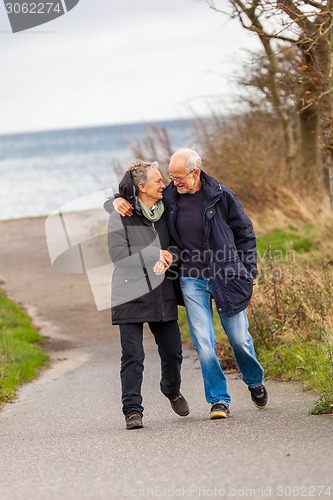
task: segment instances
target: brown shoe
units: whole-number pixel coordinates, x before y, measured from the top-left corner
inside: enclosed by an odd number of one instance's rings
[[[142,416],[139,414],[133,414],[126,418],[126,429],[130,430],[133,429],[138,429],[143,427]]]
[[[175,396],[169,398],[172,409],[179,415],[182,416],[187,416],[190,412],[188,404],[186,400],[183,395],[180,393]]]

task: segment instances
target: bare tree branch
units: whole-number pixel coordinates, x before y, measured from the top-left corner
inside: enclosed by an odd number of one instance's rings
[[[292,0],[277,0],[277,6],[283,11],[287,14],[290,19],[297,24],[304,33],[313,33],[314,29],[313,23],[310,22],[308,18],[295,4]]]
[[[311,6],[320,10],[321,9],[323,8],[323,3],[318,2],[314,0],[303,0],[304,4],[310,5]]]

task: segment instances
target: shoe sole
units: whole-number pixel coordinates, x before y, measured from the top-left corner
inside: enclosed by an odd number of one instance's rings
[[[221,411],[216,411],[211,413],[209,418],[212,420],[217,419],[227,418],[228,416],[229,415],[225,412]]]
[[[261,405],[261,406],[254,402],[252,403],[256,406],[255,407],[259,409],[263,409],[267,408],[268,404],[268,401],[265,405]]]
[[[126,426],[127,431],[128,430],[139,429],[143,428],[143,425],[134,425],[132,426]]]
[[[267,402],[263,405],[258,405],[252,398],[252,401],[256,408],[261,409],[265,409],[268,405],[268,399]]]

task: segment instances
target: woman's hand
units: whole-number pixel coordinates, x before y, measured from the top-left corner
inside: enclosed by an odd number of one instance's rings
[[[173,258],[172,254],[166,250],[160,250],[160,258],[156,263],[153,268],[153,272],[154,271],[156,275],[161,275],[165,273],[166,271],[170,266],[172,262]]]
[[[173,258],[172,254],[169,251],[165,250],[160,250],[160,259],[164,264],[167,270],[170,266],[172,264]]]

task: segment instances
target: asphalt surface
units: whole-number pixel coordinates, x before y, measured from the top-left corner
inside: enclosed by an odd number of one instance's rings
[[[267,381],[270,398],[269,408],[257,410],[251,402],[247,388],[236,373],[228,375],[230,392],[233,396],[230,419],[212,421],[208,420],[209,406],[205,401],[199,363],[194,351],[185,346],[182,374],[182,391],[189,401],[191,414],[183,419],[172,412],[168,401],[159,391],[159,361],[153,339],[148,331],[145,336],[146,357],[143,390],[145,411],[143,430],[126,431],[121,411],[119,373],[120,355],[118,329],[111,326],[109,311],[97,311],[86,276],[55,273],[51,268],[46,244],[43,218],[0,223],[0,276],[9,295],[26,307],[48,340],[47,345],[52,357],[51,367],[43,372],[39,378],[21,389],[15,402],[6,405],[0,413],[0,500],[84,499],[155,498],[292,498],[297,497],[328,498],[333,495],[333,418],[329,416],[309,416],[308,411],[317,399],[315,394],[304,391],[297,385]]]

